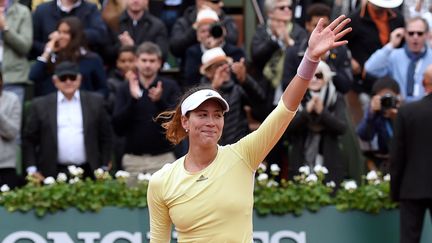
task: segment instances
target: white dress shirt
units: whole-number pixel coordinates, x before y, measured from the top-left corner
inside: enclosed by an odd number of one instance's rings
[[[86,157],[84,139],[84,135],[83,118],[79,91],[76,91],[72,99],[67,101],[66,97],[58,90],[57,97],[57,127],[58,149],[58,160],[60,164],[73,164],[80,165],[86,162]]]

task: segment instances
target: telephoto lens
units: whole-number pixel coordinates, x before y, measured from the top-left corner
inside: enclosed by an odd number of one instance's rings
[[[221,23],[217,22],[213,24],[212,24],[210,28],[210,35],[215,38],[219,38],[223,36],[223,29]]]

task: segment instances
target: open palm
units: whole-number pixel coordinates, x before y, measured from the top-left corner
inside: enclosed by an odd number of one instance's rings
[[[343,29],[351,20],[343,15],[338,17],[338,18],[331,22],[328,26],[324,28],[324,22],[321,18],[311,35],[308,44],[308,52],[311,59],[317,60],[324,54],[329,50],[347,43],[346,39],[342,41],[339,40],[353,29],[349,28]]]

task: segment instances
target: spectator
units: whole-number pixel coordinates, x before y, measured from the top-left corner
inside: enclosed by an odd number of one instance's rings
[[[263,76],[272,82],[272,83],[275,88],[280,81],[282,76],[282,68],[284,57],[284,51],[286,48],[291,47],[302,40],[307,38],[307,32],[300,26],[292,21],[292,0],[266,0],[265,5],[267,16],[267,21],[265,24],[258,26],[252,40],[251,49],[251,55],[253,63],[259,76]]]
[[[265,8],[267,16],[266,23],[258,26],[252,40],[251,47],[251,57],[256,79],[263,88],[266,94],[266,98],[265,102],[261,102],[254,105],[255,109],[251,111],[253,118],[261,122],[265,119],[270,112],[275,108],[283,92],[283,88],[281,83],[286,50],[296,45],[302,40],[307,38],[307,33],[302,27],[293,21],[293,9],[292,0],[265,0]],[[286,149],[282,138],[273,148],[266,158],[266,162],[282,165],[288,163],[286,160]]]
[[[52,39],[52,33],[56,31],[59,21],[64,18],[70,16],[74,16],[78,18],[82,21],[86,38],[91,49],[99,52],[105,42],[107,33],[106,27],[101,17],[101,14],[96,5],[87,1],[81,0],[53,0],[41,4],[34,10],[33,17],[33,29],[34,33],[33,42],[32,53],[31,57],[34,58],[42,54],[48,41]]]
[[[375,82],[372,89],[372,98],[363,118],[357,128],[357,133],[360,139],[370,145],[363,148],[366,155],[372,162],[372,163],[369,169],[374,170],[381,170],[384,174],[389,173],[389,165],[388,161],[389,155],[389,149],[390,143],[393,137],[393,129],[394,119],[397,114],[397,109],[400,104],[400,91],[399,84],[393,79],[388,77],[384,77]]]
[[[218,14],[219,18],[226,30],[225,41],[234,45],[236,45],[238,40],[238,30],[236,25],[233,19],[225,14],[222,9],[224,5],[223,0],[195,0],[195,5],[190,7],[186,8],[182,17],[178,18],[174,25],[172,29],[170,41],[170,49],[173,55],[181,60],[180,67],[183,71],[184,64],[183,61],[184,61],[185,55],[187,48],[198,42],[195,28],[193,27],[195,22],[197,18],[197,14],[201,9],[205,8],[209,8],[214,10]]]
[[[164,136],[162,127],[152,120],[159,113],[174,106],[177,99],[180,95],[180,88],[175,81],[159,76],[158,73],[162,64],[162,53],[160,49],[156,44],[149,42],[144,42],[138,48],[136,52],[136,70],[127,72],[126,77],[129,82],[123,84],[118,93],[114,111],[113,122],[114,128],[117,134],[126,138],[125,153],[122,160],[123,169],[131,173],[131,184],[135,182],[136,175],[141,172],[146,173],[152,173],[161,168],[165,163],[175,161],[175,156],[173,150],[173,146],[168,142]]]
[[[288,139],[289,149],[288,155],[289,167],[288,174],[290,178],[299,173],[298,170],[301,166],[307,165],[312,168],[317,165],[325,166],[330,173],[326,176],[326,181],[333,181],[338,185],[347,177],[348,173],[347,164],[343,157],[339,142],[339,137],[346,132],[347,126],[345,116],[345,103],[343,98],[336,90],[331,79],[333,75],[328,65],[321,61],[310,83],[307,91],[297,113],[286,132]]]
[[[133,46],[124,46],[119,49],[116,60],[116,68],[109,72],[107,82],[109,91],[108,100],[108,109],[110,114],[112,114],[114,107],[117,94],[121,87],[125,82],[126,78],[125,76],[128,71],[135,70],[135,64],[136,58],[135,54],[136,48]]]
[[[185,81],[182,83],[187,86],[193,86],[199,83],[202,76],[199,72],[199,67],[201,64],[201,57],[205,51],[215,47],[221,47],[227,56],[231,57],[234,61],[238,62],[240,59],[245,57],[244,51],[240,48],[232,44],[225,41],[226,31],[219,21],[219,18],[216,12],[210,9],[203,9],[198,12],[197,19],[194,25],[196,29],[197,39],[199,43],[197,43],[189,47],[186,52],[185,63],[185,71],[184,69]]]
[[[346,46],[342,46],[331,50],[322,58],[334,73],[332,80],[336,90],[342,94],[346,93],[350,90],[353,80],[351,65],[350,61],[351,57],[350,53]],[[286,50],[283,72],[282,83],[284,89],[287,86],[289,81],[293,78],[296,73],[298,64],[299,64],[307,48],[307,38],[299,41],[299,43],[293,47]],[[311,4],[307,10],[305,26],[309,36],[322,17],[326,27],[330,22],[331,8],[324,4],[318,3],[316,4]]]
[[[112,148],[112,132],[108,116],[104,108],[104,101],[100,96],[84,91],[79,91],[79,87],[82,81],[82,75],[79,70],[78,64],[67,61],[57,64],[52,78],[54,85],[59,91],[33,100],[23,135],[23,161],[26,166],[27,173],[32,175],[39,179],[49,176],[55,176],[60,172],[68,173],[68,166],[73,165],[81,167],[84,171],[84,177],[93,177],[94,170],[101,168],[107,169],[110,161]]]
[[[52,33],[48,42],[42,55],[38,57],[36,61],[31,68],[29,76],[30,80],[34,81],[35,85],[35,96],[39,96],[48,94],[57,90],[51,80],[52,73],[56,64],[66,60],[79,63],[80,68],[80,72],[82,76],[82,83],[80,87],[82,90],[93,91],[97,92],[105,97],[107,93],[106,76],[102,60],[96,53],[89,51],[86,47],[84,34],[81,22],[77,17],[70,16],[60,20],[56,31]]]
[[[424,73],[423,85],[426,96],[419,100],[400,107],[395,124],[395,133],[392,145],[390,157],[391,175],[391,193],[392,199],[399,203],[400,221],[400,243],[413,243],[420,242],[420,239],[426,210],[432,211],[432,193],[430,185],[432,184],[432,177],[430,173],[432,170],[432,162],[431,164],[432,153],[430,142],[432,135],[432,131],[431,127],[432,121],[432,67],[430,64]]]
[[[107,46],[108,56],[112,61],[108,60],[108,63],[112,63],[116,59],[112,58],[117,54],[120,47],[127,45],[137,46],[146,41],[150,41],[158,45],[163,54],[163,60],[167,59],[169,46],[168,41],[168,35],[167,30],[163,22],[148,11],[149,0],[126,0],[126,8],[122,14],[120,15],[118,24],[119,28],[118,31],[109,28],[110,38],[110,45]]]
[[[404,19],[402,14],[395,8],[402,4],[402,0],[389,1],[387,0],[366,0],[363,5],[350,15],[351,21],[350,26],[355,27],[352,32],[345,37],[348,41],[348,47],[351,51],[352,55],[351,65],[353,70],[354,78],[353,88],[356,93],[352,95],[356,95],[362,93],[370,94],[372,85],[375,78],[367,76],[364,70],[364,64],[369,57],[378,49],[387,44],[390,38],[390,33],[397,28],[404,27]]]
[[[28,83],[29,64],[27,59],[27,55],[30,50],[32,44],[33,34],[31,14],[28,8],[14,0],[0,0],[0,35],[2,50],[0,57],[1,71],[2,71],[4,80],[3,89],[14,92],[19,98],[22,105],[24,103],[25,93],[25,88]]]
[[[110,115],[113,114],[117,96],[120,91],[122,86],[126,81],[125,75],[128,71],[135,70],[135,64],[136,60],[135,51],[136,48],[133,46],[124,46],[119,49],[119,51],[116,63],[116,68],[109,73],[108,78],[108,83],[109,92],[108,101],[108,110]],[[125,140],[124,137],[114,134],[114,165],[116,170],[122,169],[121,161],[124,153]]]
[[[419,99],[424,96],[424,91],[420,88],[424,71],[429,64],[432,64],[432,51],[426,43],[429,29],[425,20],[419,17],[407,20],[406,29],[400,28],[394,30],[391,34],[390,41],[382,48],[378,50],[369,58],[365,64],[366,72],[377,77],[390,76],[398,82],[401,89],[402,98],[408,102]],[[406,41],[402,48],[398,48],[401,44],[403,38]]]
[[[224,119],[225,123],[222,135],[219,141],[219,145],[225,145],[237,142],[241,138],[250,133],[249,126],[245,110],[245,106],[251,106],[254,99],[257,103],[265,101],[265,93],[256,81],[246,73],[246,69],[243,58],[238,62],[232,63],[232,59],[226,55],[220,47],[216,47],[204,52],[202,59],[202,64],[200,71],[204,76],[202,83],[206,84],[210,84],[213,89],[219,91],[224,99],[227,101],[230,107],[230,112],[224,115]]]
[[[19,182],[16,171],[17,156],[17,146],[15,142],[20,132],[22,106],[20,103],[19,99],[14,93],[3,90],[3,82],[1,72],[0,74],[0,185],[7,184],[11,188],[17,186]]]

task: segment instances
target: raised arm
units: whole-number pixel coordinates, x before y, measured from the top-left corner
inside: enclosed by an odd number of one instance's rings
[[[343,15],[341,15],[326,27],[325,28],[323,19],[320,20],[311,35],[308,44],[308,48],[301,63],[298,68],[297,73],[284,92],[282,98],[285,105],[290,111],[295,111],[300,103],[306,91],[321,57],[329,50],[336,47],[347,44],[347,40],[339,40],[352,30],[349,28],[343,29],[351,20]]]

